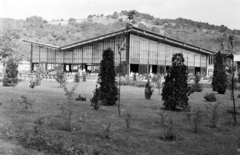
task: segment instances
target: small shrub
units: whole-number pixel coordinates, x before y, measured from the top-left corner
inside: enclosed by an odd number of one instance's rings
[[[160,110],[160,111],[157,112],[157,113],[160,117],[161,119],[161,123],[164,127],[166,124],[166,123],[169,113],[164,112]]]
[[[40,86],[41,84],[41,82],[43,78],[42,76],[47,73],[46,72],[46,71],[42,65],[41,65],[36,69],[35,74],[35,86]]]
[[[133,81],[137,81],[136,73],[134,73],[133,76]]]
[[[172,119],[172,117],[170,117],[164,121],[166,122],[164,123],[166,127],[165,126],[164,133],[164,139],[167,140],[174,141],[176,138],[176,134],[174,130],[174,123]]]
[[[132,115],[132,111],[131,110],[127,112],[124,116],[126,124],[127,129],[130,129],[131,125]]]
[[[82,82],[86,82],[86,74],[84,72],[82,76],[83,76]]]
[[[86,97],[79,95],[76,99],[76,101],[86,101]]]
[[[96,87],[94,91],[93,92],[94,94],[92,99],[90,99],[91,103],[91,107],[92,106],[94,110],[98,110],[100,107],[100,90],[97,86],[96,84]]]
[[[159,80],[158,75],[156,75],[154,74],[152,78],[152,82],[153,82],[157,83]]]
[[[152,89],[151,85],[149,80],[148,80],[145,86],[145,97],[146,99],[150,99],[154,91],[154,89]]]
[[[213,92],[211,93],[206,93],[204,96],[205,100],[209,102],[215,102],[216,100],[215,94]]]
[[[208,112],[208,117],[210,121],[211,125],[212,128],[216,128],[218,123],[221,118],[222,117],[223,117],[220,107],[221,102],[218,102],[213,105],[213,107],[210,103],[207,107],[206,105],[207,114]]]
[[[65,85],[64,88],[65,94],[67,97],[67,102],[64,102],[60,109],[62,110],[63,117],[64,115],[66,119],[66,129],[67,131],[71,131],[71,127],[72,117],[73,111],[72,107],[73,103],[73,95],[78,85],[78,82],[77,84],[73,86],[73,88],[69,91],[66,87]]]
[[[79,83],[80,81],[80,74],[77,72],[74,77],[74,81],[75,83]]]
[[[84,124],[86,121],[86,117],[87,119],[88,113],[86,112],[81,112],[81,114],[79,114],[79,117],[78,122],[82,124]]]
[[[27,110],[30,109],[33,111],[33,105],[34,101],[28,100],[30,99],[25,96],[23,95],[21,96],[22,100],[20,103],[21,104],[23,104],[23,109]]]
[[[114,131],[113,127],[112,129],[112,124],[110,123],[106,125],[105,123],[103,126],[103,134],[104,138],[109,139],[111,139],[113,135]]]
[[[15,59],[11,57],[10,57],[7,62],[5,71],[3,81],[3,86],[9,86],[14,88],[17,85],[18,81],[18,77],[17,79],[18,73],[18,65]]]
[[[60,66],[55,67],[56,74],[55,75],[55,80],[60,84],[60,88],[64,87],[64,86],[66,83],[67,79],[63,70],[63,66],[62,65],[58,65]]]
[[[207,116],[207,114],[202,110],[198,108],[197,110],[194,110],[188,113],[187,114],[187,119],[192,127],[194,132],[194,133],[198,133],[198,132],[204,121]]]
[[[192,84],[192,88],[193,92],[201,92],[203,90],[202,85],[199,84],[199,82],[201,78],[200,74],[198,72],[196,75],[195,73],[194,84]]]
[[[29,86],[30,88],[34,88],[36,84],[35,80],[30,80],[30,85]]]

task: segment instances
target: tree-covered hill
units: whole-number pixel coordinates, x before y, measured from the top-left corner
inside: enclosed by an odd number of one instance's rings
[[[85,19],[77,19],[71,18],[67,20],[59,19],[61,20],[47,21],[41,17],[35,16],[29,17],[25,20],[5,19],[0,19],[0,54],[2,53],[13,52],[21,58],[29,59],[30,55],[29,53],[30,49],[29,44],[24,43],[20,40],[25,39],[61,46],[76,41],[98,36],[121,29],[125,28],[126,22],[128,22],[127,17],[128,11],[122,11],[119,13],[115,12],[111,15],[104,16],[103,14],[99,15],[90,15]],[[218,26],[202,22],[197,22],[192,20],[180,18],[174,19],[161,19],[145,13],[136,12],[132,22],[134,26],[154,32],[175,39],[185,42],[211,50],[215,51],[217,52],[220,48],[221,44],[225,44],[229,35],[234,35],[236,42],[236,51],[240,51],[240,30],[229,30],[225,25]]]

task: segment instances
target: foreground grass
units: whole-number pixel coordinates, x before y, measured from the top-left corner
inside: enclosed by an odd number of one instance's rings
[[[234,126],[231,114],[225,114],[219,123],[218,128],[210,128],[206,117],[206,122],[198,134],[193,133],[192,128],[186,120],[186,112],[178,112],[164,111],[172,116],[174,124],[174,131],[177,135],[176,141],[167,141],[162,139],[164,132],[164,128],[159,117],[156,113],[162,106],[161,97],[156,89],[150,101],[144,98],[144,88],[140,88],[128,86],[121,86],[121,101],[122,117],[118,118],[117,106],[103,106],[97,111],[91,109],[89,99],[92,97],[96,82],[84,82],[80,83],[74,94],[74,99],[80,94],[88,99],[86,102],[74,101],[74,113],[72,118],[73,132],[64,131],[64,119],[61,117],[59,105],[66,101],[66,97],[62,88],[58,88],[59,84],[54,82],[43,81],[41,86],[36,87],[33,89],[29,88],[29,81],[23,81],[14,89],[0,86],[0,100],[3,104],[0,110],[0,123],[3,125],[7,123],[31,123],[40,118],[46,119],[46,129],[52,132],[58,132],[67,137],[71,136],[76,137],[75,142],[92,149],[107,154],[137,155],[144,154],[156,155],[165,154],[184,154],[188,155],[203,154],[213,154],[232,155],[240,153],[237,149],[240,149],[237,144],[240,140],[240,125]],[[24,148],[20,145],[16,138],[7,139],[3,137],[0,142],[8,147],[0,147],[1,154],[53,154],[48,152],[38,152],[35,150]],[[210,89],[206,89],[202,92],[192,94],[188,99],[192,109],[204,109],[209,103],[204,101],[203,96]],[[13,112],[12,104],[20,102],[22,94],[34,102],[33,110],[22,110],[21,104],[17,111]],[[223,111],[225,111],[233,105],[228,95],[218,95],[218,99],[224,103]],[[124,117],[128,111],[132,113],[131,128],[127,129]],[[105,138],[106,130],[104,129],[109,123],[111,127],[110,138]],[[69,89],[75,84],[69,83],[68,85]],[[238,122],[240,118],[240,115],[238,115]],[[238,101],[237,106],[240,106]]]

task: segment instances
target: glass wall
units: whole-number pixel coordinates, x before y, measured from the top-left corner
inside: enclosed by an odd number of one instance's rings
[[[158,64],[158,59],[157,61],[158,55],[158,42],[154,41],[150,41],[149,44],[150,48],[149,46],[149,64]]]
[[[35,63],[39,63],[39,46],[35,44],[32,44],[32,62]]]
[[[140,44],[139,37],[131,34],[130,37],[130,44],[129,48],[130,46],[129,53],[130,51],[129,55],[130,59],[129,62],[132,64],[139,64],[140,58],[140,51],[139,53],[140,49]]]
[[[58,50],[56,52],[56,63],[63,63],[63,53],[65,52]]]
[[[183,53],[184,60],[184,64],[187,65],[188,63],[188,54],[189,52],[188,51],[183,49],[181,52]]]
[[[173,52],[170,47],[170,45],[165,45],[164,48],[165,46],[164,52],[165,50],[166,58],[166,65],[168,66],[172,65],[172,59],[173,53],[171,52]]]
[[[83,63],[91,63],[92,61],[92,44],[85,44],[87,45],[83,45]]]
[[[148,48],[149,44],[148,39],[142,38],[141,36],[140,41],[140,64],[148,64],[148,57],[149,57],[148,53],[149,47]]]
[[[158,60],[158,65],[165,65],[165,57],[166,57],[165,53],[165,49],[166,47],[165,46],[167,45],[160,43],[158,45],[158,58],[157,56]]]
[[[202,66],[201,65],[200,62],[201,64],[201,55],[199,54],[195,54],[195,58],[194,61],[195,65],[193,66],[198,67]]]
[[[50,63],[55,63],[56,57],[55,49],[48,48],[47,53],[47,62]]]
[[[83,53],[82,50],[82,46],[78,47],[73,49],[73,63],[82,63],[82,57]]]
[[[207,67],[207,59],[206,55],[201,55],[201,67]]]
[[[47,48],[42,46],[38,47],[41,49],[39,49],[40,51],[40,62],[47,62]]]
[[[194,55],[196,54],[192,53],[189,52],[188,55],[188,66],[194,66]]]
[[[97,66],[102,59],[102,54],[103,50],[110,47],[114,52],[115,60],[115,64],[119,66],[119,60],[118,45],[121,43],[126,45],[125,50],[123,50],[121,54],[122,58],[122,62],[126,61],[127,56],[126,49],[129,47],[129,63],[139,65],[139,73],[147,72],[147,65],[156,65],[157,71],[161,73],[165,73],[167,68],[169,68],[172,64],[172,58],[173,54],[182,52],[185,60],[185,64],[189,67],[189,71],[193,72],[196,68],[202,72],[204,72],[204,70],[207,66],[207,56],[185,49],[171,45],[170,45],[147,38],[133,34],[130,34],[129,46],[127,44],[126,39],[123,35],[119,35],[90,43],[86,44],[76,47],[71,50],[61,51],[57,49],[54,49],[32,44],[32,63],[55,63],[78,64],[85,64],[89,65],[91,64]]]
[[[73,63],[73,51],[64,51],[64,63],[70,63],[68,64]]]
[[[103,41],[96,41],[98,42],[93,42],[93,62],[91,63],[100,63],[101,59],[102,59],[103,47]]]

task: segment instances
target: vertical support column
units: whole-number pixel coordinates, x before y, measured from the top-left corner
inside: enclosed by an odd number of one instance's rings
[[[150,70],[149,67],[150,67],[149,64],[149,57],[150,45],[150,40],[148,38],[148,61],[147,70],[147,74],[148,76],[150,72],[148,71]]]
[[[31,49],[30,62],[30,72],[32,73],[34,69],[33,58],[33,44],[31,42]]]
[[[209,70],[208,72],[209,66],[209,59],[210,55],[206,55],[206,75],[209,76]]]
[[[152,65],[149,65],[149,74],[152,73]]]
[[[56,56],[56,49],[54,49],[54,63],[58,62],[55,60],[57,59]]]
[[[49,53],[48,49],[47,47],[47,50],[46,59],[47,61],[46,62],[48,63],[48,51]]]
[[[72,66],[74,62],[74,49],[72,49]]]
[[[201,64],[201,59],[202,55],[200,53],[200,73],[199,71],[200,75],[202,75],[202,71]]]
[[[126,63],[127,69],[127,73],[129,77],[130,74],[130,66],[129,62],[130,56],[129,57],[130,52],[129,54],[130,50],[130,31],[127,35],[126,40],[126,61],[127,65]]]
[[[157,49],[157,74],[159,74],[160,73],[158,63],[158,58],[159,51],[158,47],[159,49],[158,43],[159,45],[159,41],[158,40]]]
[[[63,52],[63,65],[65,65],[65,51],[61,51]],[[66,70],[66,66],[65,69],[63,70]]]
[[[167,71],[166,70],[166,64],[167,58],[166,60],[167,56],[166,58],[167,50],[167,46],[165,45],[166,46],[162,46],[166,48],[162,50],[165,52],[165,61],[164,72],[164,76],[165,76]]]
[[[40,54],[41,56],[40,51],[40,46],[38,44],[39,52],[39,65],[40,63]]]
[[[193,65],[194,63],[194,68],[193,66],[194,70],[193,72],[195,76],[196,73],[196,71],[195,60],[196,54],[194,54],[194,60],[193,58],[194,62]]]
[[[93,55],[94,57],[93,50],[93,41],[92,43],[92,55],[91,68],[91,74],[93,71],[93,67],[94,69],[93,64]]]
[[[82,72],[84,68],[83,69],[83,44],[81,49],[82,51]]]
[[[49,69],[47,68],[48,64],[49,63],[45,63],[45,70]]]
[[[48,52],[49,52],[47,47],[46,61],[47,60],[45,64],[45,70],[49,69],[47,68],[48,64]]]

